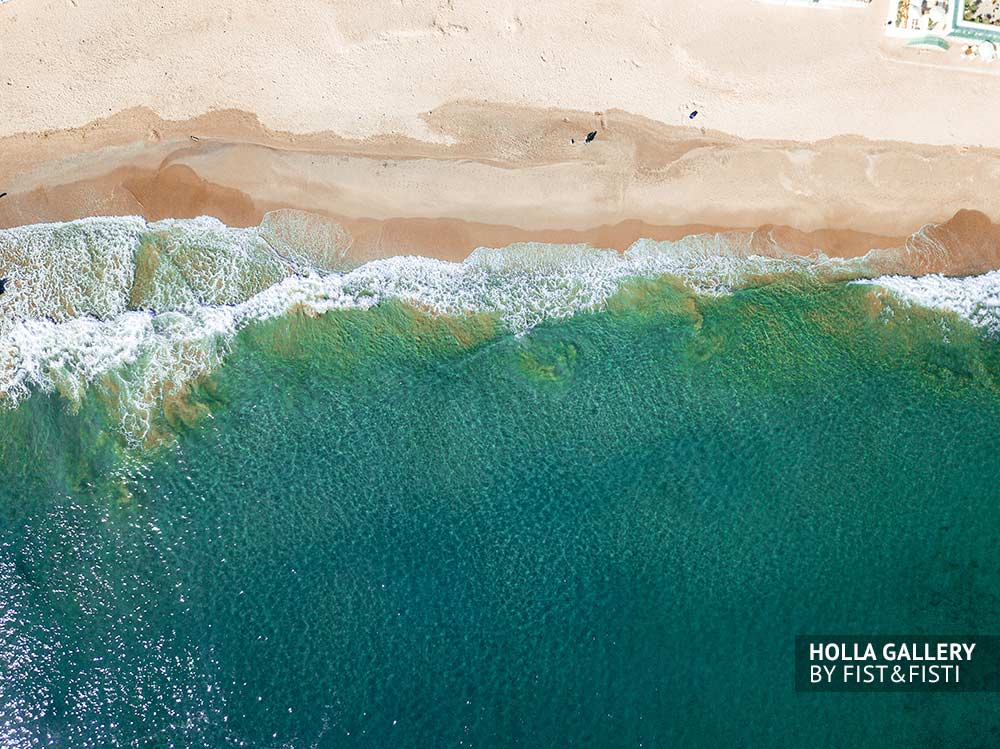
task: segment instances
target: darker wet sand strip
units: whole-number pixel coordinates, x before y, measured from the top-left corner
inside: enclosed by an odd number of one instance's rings
[[[448,144],[389,137],[352,141],[327,133],[295,135],[267,130],[246,112],[217,112],[184,122],[165,121],[147,110],[133,110],[77,130],[12,136],[0,141],[0,172],[8,176],[0,188],[9,194],[0,201],[0,226],[69,220],[94,215],[141,215],[151,220],[212,215],[232,226],[256,225],[267,211],[294,207],[344,224],[354,237],[353,254],[358,260],[400,254],[421,254],[455,261],[478,247],[529,241],[588,244],[622,250],[641,237],[665,241],[707,232],[752,232],[755,251],[854,257],[874,248],[902,248],[908,236],[927,222],[944,222],[966,207],[985,212],[964,214],[938,233],[950,249],[940,257],[922,250],[913,267],[958,273],[977,272],[999,266],[996,235],[988,216],[1000,216],[1000,153],[988,150],[958,149],[842,138],[811,144],[741,140],[724,134],[667,126],[618,111],[588,113],[457,103],[428,114],[425,120]],[[599,134],[588,144],[574,137],[595,130]]]

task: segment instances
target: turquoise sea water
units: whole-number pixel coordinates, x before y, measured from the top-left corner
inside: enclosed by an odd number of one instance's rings
[[[159,394],[140,421],[122,420],[124,394],[155,370],[153,348],[72,388],[67,363],[48,364],[53,389],[34,387],[0,415],[0,744],[13,747],[200,746],[995,746],[1000,740],[1000,706],[991,694],[797,694],[794,690],[794,636],[809,633],[1000,633],[1000,460],[1000,345],[992,333],[951,313],[906,303],[882,288],[794,271],[745,280],[724,293],[706,293],[677,273],[622,280],[601,303],[516,327],[517,284],[509,308],[441,314],[392,296],[373,297],[372,305],[326,311],[298,306],[239,326],[212,365]]]

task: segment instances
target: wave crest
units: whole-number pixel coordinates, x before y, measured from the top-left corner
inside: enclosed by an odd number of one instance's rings
[[[120,421],[129,440],[147,440],[154,414],[166,397],[218,367],[234,336],[249,323],[304,308],[320,313],[335,309],[366,309],[390,297],[439,314],[495,314],[513,333],[522,334],[543,321],[601,307],[629,279],[674,275],[700,293],[718,294],[787,274],[831,281],[871,278],[894,268],[883,249],[852,259],[792,255],[772,247],[768,256],[754,254],[761,238],[748,233],[694,235],[674,242],[638,240],[624,254],[583,245],[521,243],[498,249],[479,248],[461,263],[406,256],[375,260],[349,270],[345,266],[350,237],[340,226],[295,210],[268,214],[260,226],[237,230],[208,217],[147,223],[139,217],[95,218],[0,231],[0,256],[7,268],[8,291],[0,296],[0,398],[13,405],[36,389],[59,392],[74,403],[98,377],[113,391]],[[1000,273],[965,279],[880,277],[873,281],[915,302],[949,309],[994,332],[998,331]]]

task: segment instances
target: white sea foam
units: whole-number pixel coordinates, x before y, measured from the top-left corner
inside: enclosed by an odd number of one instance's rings
[[[130,309],[191,311],[202,305],[236,304],[291,275],[314,270],[305,253],[280,237],[290,223],[287,214],[296,212],[283,211],[268,215],[262,227],[232,228],[211,217],[186,220],[166,220],[149,223],[138,217],[98,217],[63,223],[39,224],[0,231],[0,265],[8,282],[6,292],[0,296],[0,336],[16,322],[40,317],[60,322],[86,316],[107,320]]]
[[[68,223],[42,224],[0,230],[0,260],[3,264],[2,273],[7,279],[6,291],[0,298],[0,334],[5,333],[16,321],[34,318],[45,318],[62,321],[85,315],[108,318],[126,310],[135,269],[134,258],[147,224],[139,217],[120,218],[90,218]]]
[[[948,277],[935,274],[917,277],[897,276],[883,276],[867,281],[858,281],[880,286],[889,290],[905,301],[925,307],[952,311],[973,324],[985,330],[991,335],[1000,336],[1000,271],[992,271],[979,276],[963,277]]]
[[[103,376],[117,395],[125,434],[140,440],[149,428],[150,417],[167,391],[204,374],[219,364],[235,334],[251,322],[281,315],[299,305],[320,312],[344,308],[367,309],[385,299],[397,299],[440,314],[493,313],[520,335],[543,321],[601,307],[628,279],[673,275],[703,293],[724,293],[757,277],[791,273],[833,280],[863,277],[869,273],[866,258],[851,259],[755,256],[733,236],[697,235],[675,242],[638,241],[623,254],[579,245],[518,244],[500,249],[479,249],[461,263],[405,256],[376,260],[349,271],[333,272],[326,270],[343,254],[317,246],[325,236],[339,243],[338,231],[311,226],[308,243],[295,246],[293,235],[303,219],[282,215],[258,228],[232,229],[211,218],[146,223],[140,218],[102,218],[0,231],[0,257],[7,262],[8,291],[0,297],[0,396],[14,404],[34,388],[61,393],[76,402],[90,383]],[[951,309],[987,329],[997,330],[1000,273],[973,279],[885,277],[876,282],[918,303]]]

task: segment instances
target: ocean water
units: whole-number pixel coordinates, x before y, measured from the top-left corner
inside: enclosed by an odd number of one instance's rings
[[[6,747],[673,746],[995,746],[1000,740],[1000,708],[991,694],[799,694],[794,691],[794,636],[811,633],[1000,633],[1000,274],[967,279],[881,277],[873,260],[758,258],[709,236],[676,243],[639,243],[623,257],[582,247],[526,246],[480,251],[462,265],[405,257],[350,268],[340,234],[282,214],[260,229],[232,230],[210,220],[148,224],[138,219],[99,219],[0,232],[8,288],[0,304],[0,744]]]

